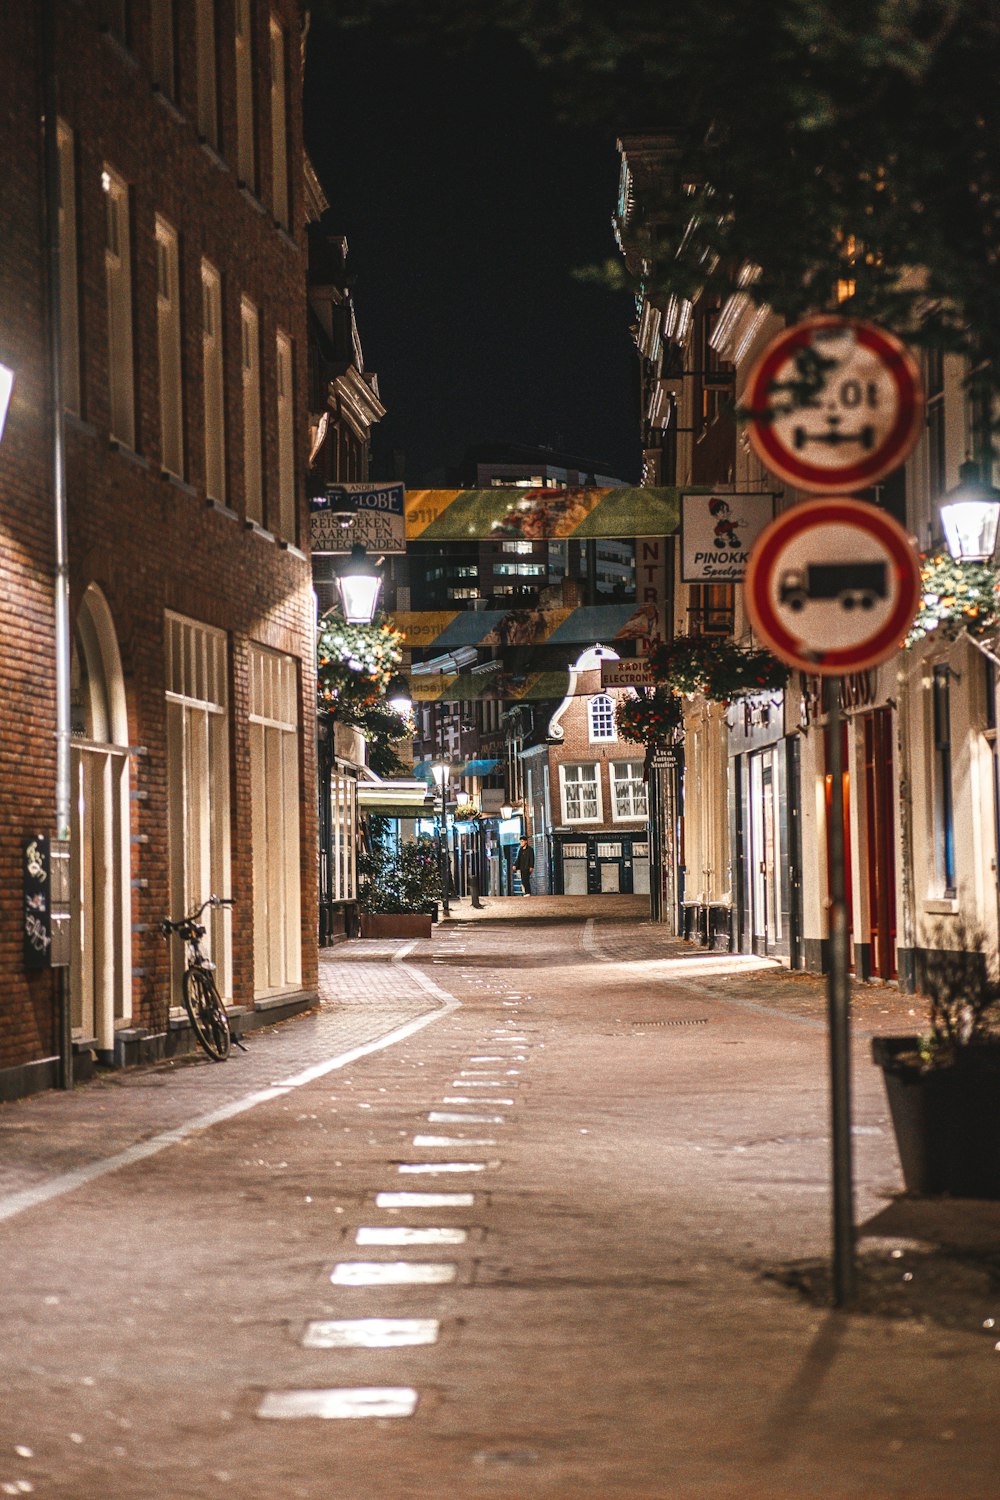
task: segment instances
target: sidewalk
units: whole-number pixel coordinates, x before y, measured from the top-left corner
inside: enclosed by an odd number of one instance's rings
[[[381,950],[375,955],[358,942],[320,956],[320,1008],[253,1031],[246,1039],[247,1052],[234,1048],[226,1064],[211,1063],[200,1051],[142,1067],[104,1072],[68,1093],[55,1091],[0,1104],[0,1212],[5,1199],[60,1175],[121,1153],[268,1086],[284,1075],[376,1041],[440,1005],[437,1000],[415,987],[391,961],[405,944],[370,945]]]

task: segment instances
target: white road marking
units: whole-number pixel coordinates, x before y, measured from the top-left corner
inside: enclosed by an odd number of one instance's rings
[[[309,1323],[302,1341],[304,1347],[325,1349],[346,1347],[387,1348],[433,1343],[437,1341],[440,1325],[437,1319],[393,1319],[367,1318],[355,1320],[322,1320]]]
[[[257,1413],[258,1417],[266,1419],[286,1419],[309,1418],[332,1419],[401,1417],[413,1415],[419,1396],[414,1388],[380,1388],[350,1388],[272,1392],[267,1393]]]
[[[457,1266],[453,1263],[411,1262],[341,1262],[336,1265],[330,1276],[330,1282],[335,1286],[360,1287],[411,1284],[444,1284],[454,1282],[457,1275]]]

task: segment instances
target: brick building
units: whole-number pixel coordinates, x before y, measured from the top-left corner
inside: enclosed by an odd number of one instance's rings
[[[2,868],[0,1098],[48,1086],[99,1061],[120,1063],[187,1044],[178,1014],[180,957],[161,942],[156,924],[215,892],[236,897],[234,914],[217,915],[208,933],[224,998],[243,1010],[243,1024],[309,1004],[316,989],[313,600],[305,540],[305,300],[300,8],[291,0],[43,0],[5,15],[0,202],[6,240],[0,267],[0,361],[14,372],[13,396],[0,450],[0,672],[6,709],[0,745],[0,864]],[[65,922],[54,890],[52,958],[67,967],[25,967],[23,840],[40,833],[69,840]]]
[[[519,750],[521,802],[525,828],[536,854],[534,890],[559,894],[649,893],[649,837],[647,791],[642,747],[621,738],[614,719],[617,700],[631,695],[631,689],[602,688],[600,660],[617,655],[598,645],[584,652],[570,671],[567,695],[552,715],[534,713],[534,729]]]

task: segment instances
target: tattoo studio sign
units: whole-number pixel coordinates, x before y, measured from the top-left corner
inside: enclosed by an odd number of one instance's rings
[[[712,494],[683,492],[681,496],[681,549],[683,582],[729,583],[742,580],[754,542],[774,517],[774,496],[769,493],[726,493]]]

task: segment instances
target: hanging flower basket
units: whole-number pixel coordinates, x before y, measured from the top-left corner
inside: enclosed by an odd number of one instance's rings
[[[615,720],[618,732],[624,740],[649,746],[663,745],[669,742],[682,723],[683,713],[681,701],[675,693],[658,689],[653,693],[619,699],[616,705]]]
[[[688,694],[700,692],[711,700],[724,702],[766,691],[778,691],[786,686],[790,670],[764,649],[741,646],[732,641],[700,637],[678,636],[671,642],[659,643],[646,658],[655,677],[676,693]]]
[[[910,647],[933,632],[938,632],[942,639],[954,639],[964,631],[976,637],[987,634],[1000,624],[1000,575],[987,563],[956,562],[944,548],[929,554],[921,554],[921,597],[914,623],[905,642]]]

